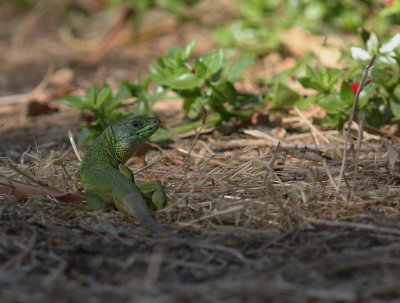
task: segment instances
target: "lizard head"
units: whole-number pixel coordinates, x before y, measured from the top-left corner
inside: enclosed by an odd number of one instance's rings
[[[160,124],[160,119],[153,117],[136,117],[123,120],[112,125],[111,128],[114,138],[115,149],[122,160],[124,162],[132,156],[144,141],[154,133],[158,128]]]

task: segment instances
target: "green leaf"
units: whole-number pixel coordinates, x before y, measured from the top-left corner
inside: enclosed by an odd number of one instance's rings
[[[179,76],[174,76],[169,79],[167,79],[166,83],[173,88],[178,89],[192,89],[198,86],[203,83],[203,79],[200,79],[190,72],[189,72],[178,75]]]
[[[129,89],[126,85],[125,82],[127,81],[123,81],[120,86],[120,88],[116,95],[112,99],[109,103],[105,104],[105,109],[107,112],[111,112],[118,108],[123,106],[123,105],[122,101],[132,97],[131,91]]]
[[[153,66],[153,65],[149,67],[149,76],[157,83],[164,86],[166,78],[171,74],[166,72],[168,71],[168,69],[161,67],[163,66],[157,65]]]
[[[210,82],[217,82],[221,79],[223,71],[222,67],[221,69],[220,69],[215,73],[210,76],[209,79]]]
[[[350,50],[352,58],[359,61],[367,61],[371,60],[371,55],[366,51],[361,48],[357,47],[351,47]]]
[[[379,52],[382,53],[388,53],[400,49],[400,33],[397,33],[390,39],[380,47]]]
[[[323,86],[326,90],[329,85],[329,75],[325,67],[324,66],[320,66],[318,73],[318,79],[322,87]]]
[[[161,67],[165,67],[165,65],[163,59],[164,58],[158,57],[156,59],[157,65],[159,65]]]
[[[372,94],[375,92],[376,88],[376,84],[372,83],[363,88],[363,89],[360,93],[358,103],[358,108],[363,108],[368,105],[370,99]]]
[[[231,66],[227,73],[227,79],[232,82],[235,82],[239,80],[247,68],[253,64],[255,60],[255,56],[253,55],[248,55],[239,59],[236,63]]]
[[[95,106],[96,98],[96,97],[98,93],[98,86],[94,84],[88,89],[87,94],[87,101],[91,106]]]
[[[200,78],[196,75],[191,72],[187,66],[177,66],[174,68],[166,68],[159,65],[154,66],[149,66],[149,75],[157,84],[165,86],[169,86],[174,89],[189,89],[194,88],[203,83],[203,79]]]
[[[344,81],[343,81],[341,85],[340,92],[340,96],[342,100],[353,100],[354,98],[354,93],[348,82]]]
[[[326,89],[331,90],[332,88],[336,83],[340,77],[343,73],[344,72],[340,69],[339,69],[333,68],[335,69],[330,70],[328,74],[329,76],[329,78]]]
[[[215,84],[211,85],[212,89],[213,97],[217,98],[223,102],[227,102],[232,105],[236,105],[237,103],[237,92],[235,88],[231,82],[227,81],[220,81]]]
[[[379,42],[377,37],[375,33],[371,33],[369,38],[366,44],[369,54],[376,54],[378,52]]]
[[[321,125],[326,128],[337,128],[342,125],[345,121],[344,116],[345,115],[337,113],[331,114],[333,113],[327,113],[328,119],[324,119],[321,121]]]
[[[80,109],[90,109],[92,108],[90,104],[88,104],[86,96],[78,95],[80,96],[67,96],[57,99],[57,102],[72,107]]]
[[[214,94],[210,97],[209,104],[212,110],[220,114],[223,119],[227,119],[232,116],[230,112],[228,111],[227,110],[224,105],[224,100],[218,97]]]
[[[374,106],[366,106],[365,111],[366,109],[367,115],[367,119],[366,119],[368,124],[378,128],[381,126],[382,126],[384,119],[383,114],[379,109],[378,107]]]
[[[161,59],[170,58],[176,58],[179,52],[181,52],[181,50],[177,47],[172,47],[168,49],[166,53]]]
[[[194,69],[197,77],[200,78],[205,79],[207,76],[207,68],[205,64],[204,63],[197,59],[195,59],[194,62]]]
[[[277,83],[274,90],[274,107],[277,108],[290,108],[298,102],[300,98],[300,95],[292,89],[286,85],[282,83]]]
[[[209,100],[209,98],[202,97],[199,97],[195,98],[185,99],[185,106],[187,109],[187,115],[189,119],[195,119],[201,114],[202,108],[206,105]]]
[[[147,100],[150,98],[149,95],[147,88],[141,83],[137,81],[133,82],[135,83],[129,83],[129,88],[133,97],[136,97],[140,99]]]
[[[196,44],[196,38],[192,39],[182,52],[181,54],[181,58],[183,61],[187,61],[189,59],[190,55],[192,52]]]
[[[320,98],[318,95],[311,95],[299,101],[296,105],[300,111],[302,111],[309,107],[312,104],[316,104]]]
[[[348,103],[344,100],[342,100],[338,94],[334,94],[336,95],[329,95],[318,102],[318,105],[328,113],[333,114],[337,114],[339,109],[344,110],[348,108]]]
[[[377,63],[377,65],[382,65],[380,64],[386,65],[390,67],[396,66],[397,62],[395,58],[395,53],[393,52],[389,52],[391,53],[386,53],[378,56]]]
[[[317,75],[313,68],[311,66],[307,65],[306,68],[306,76],[309,78],[315,78],[313,79],[317,78]]]
[[[186,111],[188,111],[194,102],[195,102],[196,98],[197,97],[190,96],[186,98],[184,98],[183,105],[183,109]]]
[[[177,53],[179,54],[173,57],[168,56],[164,56],[163,58],[163,62],[166,67],[174,68],[179,66],[181,62],[177,61],[179,60],[181,61],[180,53]]]
[[[392,111],[394,116],[396,119],[400,119],[400,103],[395,102],[391,102],[390,107]]]
[[[148,100],[139,99],[137,102],[137,105],[135,109],[135,115],[140,116],[147,116],[151,114],[151,110],[149,104],[148,105]]]
[[[200,62],[201,60],[207,68],[207,77],[208,77],[215,73],[221,68],[223,61],[223,55],[224,53],[222,48],[220,48],[214,53],[209,53],[205,55],[200,58]]]
[[[153,105],[159,101],[165,99],[169,90],[161,86],[157,86],[155,90],[153,92],[150,97],[151,104]]]
[[[388,18],[387,17],[391,15],[398,15],[400,11],[400,4],[398,1],[394,1],[388,6],[387,6],[380,10],[379,15],[380,19]]]
[[[94,107],[95,109],[99,109],[102,105],[105,102],[109,100],[112,96],[112,92],[111,88],[107,87],[103,87],[100,91],[95,101],[95,105]]]
[[[187,89],[183,90],[174,90],[174,92],[184,99],[189,98],[195,98],[202,95],[202,92],[200,88],[198,87],[196,87],[196,88],[188,90]],[[177,98],[171,97],[172,99],[176,99]]]
[[[307,77],[299,77],[298,80],[304,88],[310,88],[318,91],[322,93],[326,92],[325,91],[324,87],[323,87],[317,82],[311,78]]]

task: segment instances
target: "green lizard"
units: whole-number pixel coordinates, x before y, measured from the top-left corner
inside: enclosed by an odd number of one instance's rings
[[[81,182],[85,191],[85,195],[88,205],[87,209],[100,210],[111,205],[115,205],[118,209],[135,217],[146,227],[156,232],[167,234],[173,234],[153,219],[150,214],[142,194],[151,198],[154,205],[158,208],[162,208],[165,203],[165,196],[163,188],[158,182],[146,182],[135,184],[133,172],[127,167],[124,164],[137,150],[145,140],[153,134],[158,128],[160,124],[160,120],[156,118],[146,117],[135,117],[118,122],[111,126],[107,127],[104,131],[89,148],[81,163],[80,170],[80,174]]]

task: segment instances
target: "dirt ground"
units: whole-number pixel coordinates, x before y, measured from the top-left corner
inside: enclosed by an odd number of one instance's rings
[[[17,188],[9,194],[0,194],[0,302],[7,302],[341,302],[396,302],[400,300],[400,200],[396,137],[384,146],[380,135],[365,133],[359,161],[354,151],[349,152],[343,180],[338,188],[344,137],[340,131],[319,131],[310,126],[311,117],[322,114],[316,109],[311,109],[300,116],[293,112],[286,116],[272,117],[266,125],[244,126],[238,130],[231,124],[201,135],[194,143],[194,136],[174,137],[170,142],[128,162],[139,180],[158,180],[165,186],[169,203],[167,208],[153,213],[155,219],[180,236],[171,238],[148,232],[134,219],[114,210],[103,212],[89,212],[80,207],[79,162],[73,152],[67,136],[68,129],[76,136],[86,114],[58,104],[54,101],[60,95],[83,91],[93,83],[101,84],[106,81],[116,88],[122,79],[134,80],[139,71],[145,72],[156,56],[161,56],[171,45],[183,46],[195,36],[198,42],[194,56],[217,46],[210,29],[196,22],[179,23],[169,17],[154,15],[142,29],[152,28],[134,44],[128,31],[122,35],[121,42],[95,64],[89,66],[85,61],[95,47],[65,38],[57,14],[51,9],[29,14],[10,5],[1,4],[0,12],[0,190],[12,180],[21,182],[29,194],[23,195]],[[167,128],[183,117],[177,100],[160,104],[156,111]],[[50,194],[39,197],[34,194],[38,188],[49,188],[78,194],[75,199],[56,198]],[[236,12],[217,8],[215,12],[228,18]],[[150,26],[170,29],[160,34]],[[294,58],[287,58],[280,63],[287,66]],[[38,108],[33,99],[47,106]],[[324,153],[305,149],[304,144]]]

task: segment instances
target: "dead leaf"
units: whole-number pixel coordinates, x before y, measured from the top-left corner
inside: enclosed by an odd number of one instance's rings
[[[27,197],[32,197],[37,196],[41,197],[48,196],[52,196],[56,198],[61,201],[68,202],[81,202],[85,201],[83,192],[73,192],[67,193],[58,191],[47,187],[39,186],[33,186],[16,181],[7,178],[0,175],[0,194],[13,194],[13,191],[15,191],[22,196]]]

